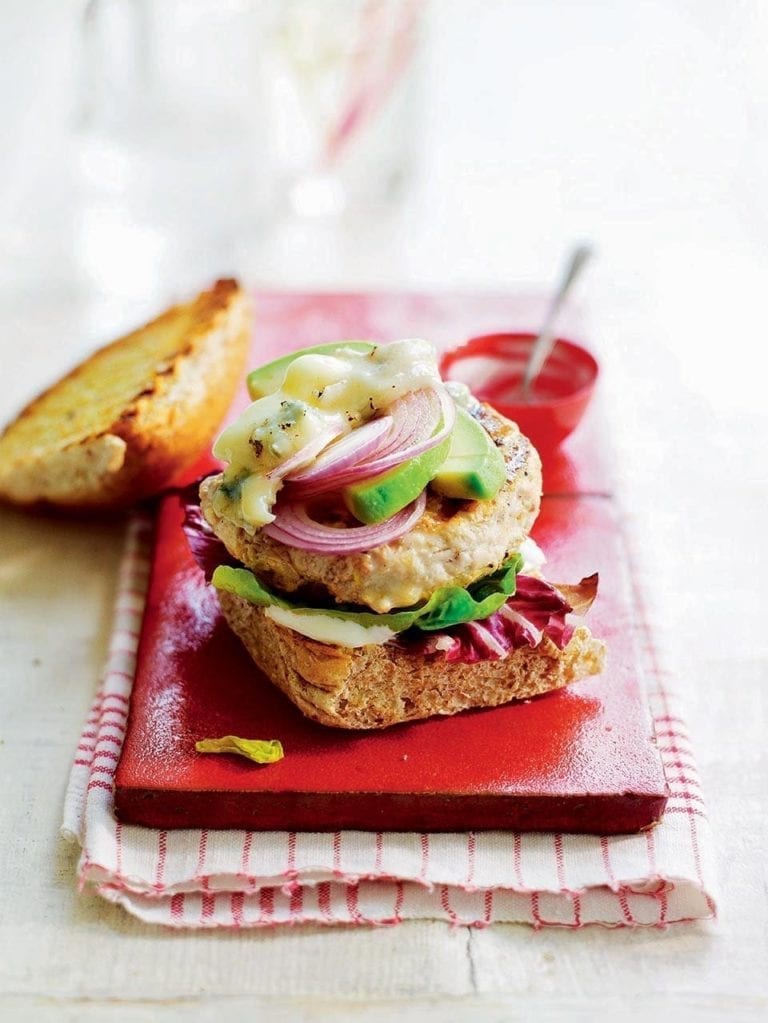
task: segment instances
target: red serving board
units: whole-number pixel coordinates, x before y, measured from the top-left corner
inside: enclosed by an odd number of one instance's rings
[[[362,829],[434,831],[496,828],[608,833],[634,832],[659,820],[666,802],[667,788],[639,678],[633,635],[637,617],[627,576],[625,552],[601,461],[591,461],[585,432],[577,456],[561,455],[565,468],[554,480],[533,534],[549,555],[548,577],[572,582],[596,570],[600,573],[600,595],[590,614],[591,628],[609,644],[608,669],[600,676],[528,702],[403,725],[373,733],[327,729],[306,718],[259,673],[219,614],[214,591],[206,586],[185,545],[178,499],[166,498],[159,510],[151,580],[126,739],[116,778],[116,814],[123,821],[163,828],[188,827],[312,830]],[[415,296],[291,296],[261,296],[256,364],[287,348],[339,337],[431,336],[426,310],[449,301]],[[281,739],[287,755],[281,762],[261,768],[237,757],[196,754],[195,740],[226,734]],[[487,296],[457,303],[468,322],[467,303],[485,311],[485,321],[478,314],[477,333],[489,328]],[[376,329],[375,310],[389,326]],[[361,314],[353,325],[349,304]],[[580,480],[589,493],[573,493]],[[393,314],[392,305],[404,312],[402,322]]]

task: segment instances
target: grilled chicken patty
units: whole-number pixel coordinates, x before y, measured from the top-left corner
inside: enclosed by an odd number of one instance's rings
[[[213,511],[212,497],[222,480],[221,473],[203,481],[200,491],[203,514],[230,554],[274,588],[288,592],[321,588],[338,603],[365,605],[380,613],[416,604],[429,598],[437,588],[447,585],[464,586],[496,569],[526,538],[539,510],[541,490],[541,467],[538,453],[517,426],[486,405],[476,416],[504,455],[507,468],[507,481],[493,500],[463,501],[446,498],[428,491],[426,510],[416,525],[400,539],[365,552],[345,555],[320,554],[290,547],[257,531],[253,536]]]

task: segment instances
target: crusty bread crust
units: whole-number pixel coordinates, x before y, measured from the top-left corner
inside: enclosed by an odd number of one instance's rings
[[[222,280],[190,302],[171,308],[149,324],[101,349],[29,404],[0,436],[0,498],[19,505],[45,505],[83,509],[123,507],[164,488],[206,450],[230,405],[243,372],[250,339],[250,312],[246,294],[234,280]]]
[[[541,463],[535,448],[520,432],[518,426],[484,405],[479,419],[505,457],[508,479],[494,499],[478,501],[457,501],[428,491],[425,514],[404,537],[362,553],[343,555],[329,555],[286,546],[258,529],[253,535],[216,513],[212,498],[222,479],[222,475],[211,476],[200,485],[201,506],[205,517],[230,554],[274,588],[288,593],[306,585],[319,585],[338,602],[366,605],[378,612],[409,606],[429,598],[442,585],[464,586],[498,568],[510,552],[516,551],[529,533],[539,511],[541,491]]]
[[[563,651],[546,638],[536,649],[521,648],[499,661],[483,661],[472,664],[446,663],[440,655],[424,656],[412,654],[391,645],[350,648],[318,643],[276,623],[265,615],[264,610],[235,595],[220,590],[219,599],[225,617],[259,667],[305,715],[323,725],[351,729],[373,729],[437,715],[450,715],[472,707],[488,707],[540,695],[602,671],[606,651],[603,642],[592,637],[588,627],[579,625]]]

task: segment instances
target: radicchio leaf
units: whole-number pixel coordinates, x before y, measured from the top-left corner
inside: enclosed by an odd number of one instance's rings
[[[518,575],[516,592],[501,608],[483,620],[457,625],[426,638],[414,637],[410,634],[391,641],[413,653],[442,655],[447,663],[473,663],[486,660],[501,660],[515,650],[525,646],[535,648],[546,637],[560,649],[566,647],[574,630],[565,617],[577,609],[582,613],[588,609],[596,595],[598,579],[596,574],[573,586],[557,587],[537,577]],[[566,599],[565,591],[571,599]]]
[[[574,614],[581,616],[585,615],[592,605],[596,597],[598,588],[598,572],[590,576],[582,579],[580,583],[573,585],[556,583],[555,587],[570,604]]]
[[[221,565],[237,565],[222,542],[215,534],[203,515],[199,501],[199,483],[197,482],[179,490],[179,497],[184,513],[182,528],[192,555],[204,574],[206,581],[210,582],[215,569]]]

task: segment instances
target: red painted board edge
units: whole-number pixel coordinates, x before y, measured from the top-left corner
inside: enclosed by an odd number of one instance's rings
[[[514,795],[477,796],[436,794],[415,804],[411,794],[375,793],[376,819],[371,818],[371,793],[231,792],[161,792],[117,786],[116,795],[120,821],[156,828],[168,829],[171,819],[175,828],[234,828],[250,830],[286,830],[286,816],[295,818],[295,831],[329,831],[329,819],[333,819],[333,830],[452,832],[459,830],[493,830],[609,834],[631,834],[653,827],[662,817],[668,796],[627,792],[620,795],[555,797],[547,796],[526,797]],[[462,820],[462,828],[456,826],[457,818]]]

